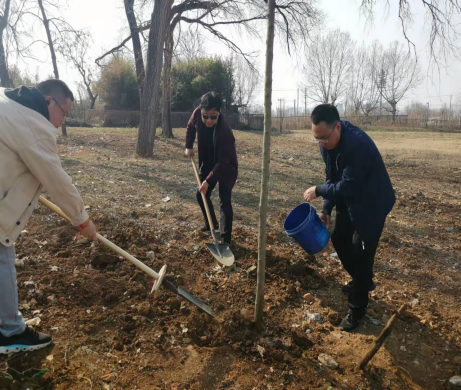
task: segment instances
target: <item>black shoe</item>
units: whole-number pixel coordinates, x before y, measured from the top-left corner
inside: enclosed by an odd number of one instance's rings
[[[341,322],[339,326],[341,330],[349,332],[352,331],[357,328],[361,320],[365,315],[366,311],[365,309],[350,309],[348,313]]]
[[[229,245],[230,248],[231,242],[231,234],[227,234],[227,233],[225,234],[221,234],[221,244],[225,244]]]
[[[206,226],[205,224],[203,228],[202,226],[201,232],[208,233],[212,232],[211,231],[210,228],[208,224],[206,224]],[[219,226],[215,226],[215,230],[218,230]]]
[[[4,337],[0,332],[0,354],[8,354],[16,352],[25,351],[31,351],[43,348],[50,344],[52,340],[51,336],[38,332],[32,329],[27,327],[23,333],[9,337]]]
[[[350,293],[352,289],[353,281],[352,281],[347,284],[343,286],[342,285],[341,291],[346,294],[350,294]],[[376,289],[376,285],[373,281],[368,290],[369,292],[374,290]]]

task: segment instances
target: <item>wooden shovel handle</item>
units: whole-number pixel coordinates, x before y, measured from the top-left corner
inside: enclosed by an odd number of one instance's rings
[[[202,197],[207,216],[208,221],[210,228],[211,231],[215,230],[214,229],[214,225],[212,220],[210,211],[207,203],[205,193],[201,192]],[[199,174],[194,160],[191,156],[191,160],[192,164],[196,177],[199,188],[201,184]]]
[[[153,270],[149,267],[122,249],[107,239],[99,234],[97,234],[97,240],[102,244],[112,250],[126,259],[132,263],[137,267],[147,274],[154,278],[155,280],[159,280],[159,275]],[[70,223],[71,221],[69,217],[58,207],[40,195],[39,202],[54,212],[60,215]]]

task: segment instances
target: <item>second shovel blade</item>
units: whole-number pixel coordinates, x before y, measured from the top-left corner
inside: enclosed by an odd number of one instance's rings
[[[226,266],[231,266],[234,262],[235,258],[231,250],[230,249],[228,244],[206,244],[206,245],[217,261]]]

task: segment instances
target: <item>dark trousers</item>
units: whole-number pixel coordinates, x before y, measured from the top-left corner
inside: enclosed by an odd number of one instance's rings
[[[331,239],[334,247],[342,264],[353,280],[351,292],[348,299],[349,306],[354,309],[365,309],[368,305],[368,290],[372,283],[374,260],[375,254],[384,225],[384,220],[375,227],[373,236],[365,242],[355,230],[350,218],[349,214],[346,209],[345,211],[336,211],[336,216],[331,235]]]
[[[233,219],[233,210],[231,201],[232,189],[228,189],[220,184],[219,187],[220,209],[220,227],[221,237],[228,242],[230,241],[232,231]],[[217,183],[211,183],[209,186],[205,197],[209,208],[213,224],[213,228],[218,225],[218,224],[211,198],[211,194]],[[209,225],[201,193],[197,191],[196,196],[204,217],[206,225]],[[205,180],[207,175],[200,174],[200,179],[202,183]]]

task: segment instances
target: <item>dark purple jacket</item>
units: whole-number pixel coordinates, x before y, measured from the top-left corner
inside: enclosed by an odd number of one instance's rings
[[[238,164],[235,143],[235,139],[232,130],[221,113],[213,134],[214,156],[214,166],[212,170],[206,178],[208,183],[218,182],[227,189],[232,189],[236,181],[238,173]],[[197,107],[194,111],[187,125],[186,138],[186,149],[192,149],[196,134],[200,134],[199,128],[205,127],[201,117],[201,108]],[[198,136],[198,149],[199,159],[201,154],[205,153],[202,146],[200,136]]]

